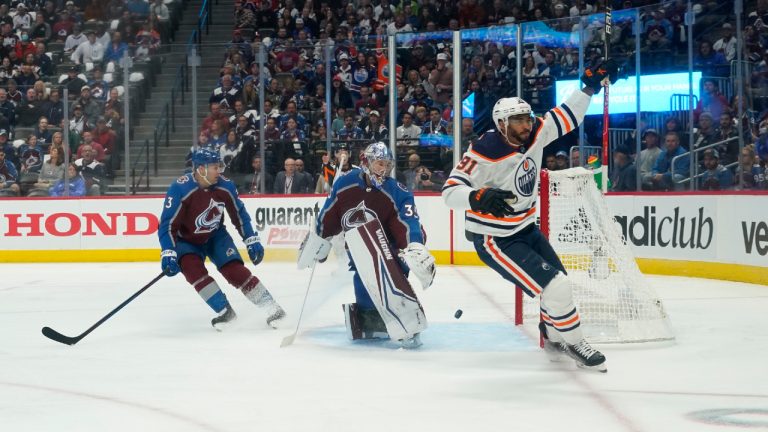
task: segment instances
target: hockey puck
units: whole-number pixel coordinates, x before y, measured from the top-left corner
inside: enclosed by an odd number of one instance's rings
[[[455,318],[458,319],[462,317],[463,311],[461,309],[457,309],[454,315]]]

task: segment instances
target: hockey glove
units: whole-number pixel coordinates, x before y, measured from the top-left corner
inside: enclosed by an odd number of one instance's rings
[[[263,259],[264,255],[264,249],[260,242],[258,234],[247,238],[244,240],[247,250],[250,259],[254,265],[258,265]]]
[[[411,271],[419,280],[423,289],[427,289],[432,283],[436,273],[435,266],[435,259],[422,243],[410,242],[407,247],[399,252],[399,257],[404,261]]]
[[[472,191],[469,196],[470,206],[473,211],[484,213],[488,213],[496,217],[503,217],[509,214],[513,214],[514,210],[509,203],[515,203],[518,199],[513,192],[495,188],[485,188]]]
[[[596,66],[586,69],[584,73],[581,77],[581,80],[585,86],[592,88],[595,92],[595,94],[599,93],[603,86],[603,81],[607,78],[609,79],[611,84],[615,83],[619,76],[618,65],[614,59],[609,59],[609,60],[602,62]]]
[[[314,230],[310,229],[310,230],[300,246],[299,255],[297,263],[297,269],[311,268],[316,261],[323,262],[327,259],[331,249],[331,243],[327,240],[319,236]]]
[[[174,276],[180,272],[180,268],[177,259],[177,253],[173,250],[163,250],[161,253],[161,267],[163,271],[166,275],[170,277]]]

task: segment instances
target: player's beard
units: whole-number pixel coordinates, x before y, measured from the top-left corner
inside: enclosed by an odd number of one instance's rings
[[[517,147],[522,147],[523,143],[527,141],[530,136],[531,131],[524,132],[524,135],[519,134],[514,131],[511,126],[507,126],[504,136],[507,142],[510,146]]]

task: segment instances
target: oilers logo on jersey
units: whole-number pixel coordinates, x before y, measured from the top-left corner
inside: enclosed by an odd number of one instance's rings
[[[346,211],[342,217],[341,224],[344,231],[347,231],[355,228],[367,222],[378,218],[377,214],[372,210],[366,207],[364,201],[358,204],[357,206]]]
[[[208,233],[212,232],[218,228],[225,210],[225,204],[211,199],[208,207],[200,214],[195,219],[195,234]]]
[[[538,175],[535,162],[531,157],[526,157],[518,166],[515,175],[515,185],[518,193],[523,196],[528,197],[532,195],[535,190],[536,180]]]

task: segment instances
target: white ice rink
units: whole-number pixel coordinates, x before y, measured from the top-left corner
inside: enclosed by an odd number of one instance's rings
[[[158,263],[128,264],[76,264],[0,265],[0,431],[268,431],[438,431],[592,431],[699,431],[768,430],[768,286],[668,277],[649,277],[666,304],[678,340],[672,344],[599,347],[607,355],[608,374],[599,374],[550,363],[537,347],[534,328],[517,328],[511,323],[513,290],[489,269],[478,267],[440,267],[434,287],[420,294],[430,323],[420,350],[404,352],[391,343],[352,344],[345,338],[341,305],[353,298],[350,280],[331,274],[336,265],[328,263],[317,270],[300,333],[293,347],[279,348],[281,339],[293,330],[309,274],[289,264],[262,264],[256,271],[290,315],[279,331],[266,328],[259,310],[216,276],[240,317],[228,331],[219,334],[208,325],[213,314],[181,276],[162,280],[75,346],[60,345],[40,335],[45,325],[71,336],[82,332],[159,273]],[[453,317],[457,307],[465,312],[459,321]]]

